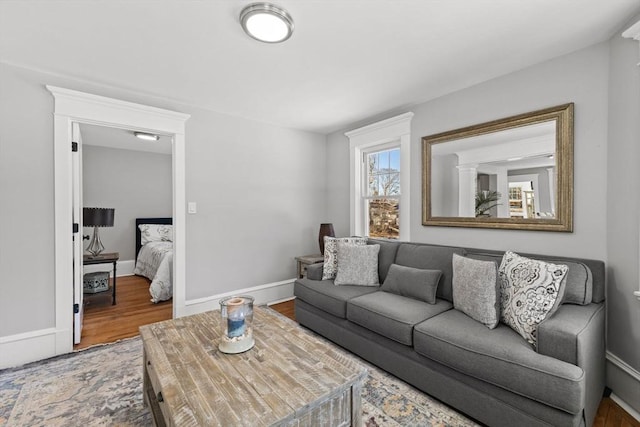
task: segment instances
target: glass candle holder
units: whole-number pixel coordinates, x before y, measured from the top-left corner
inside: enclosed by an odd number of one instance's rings
[[[220,339],[219,348],[220,352],[233,354],[244,352],[252,348],[255,343],[252,332],[253,310],[253,306],[254,298],[250,296],[232,296],[220,300],[222,323],[224,327],[224,333]]]

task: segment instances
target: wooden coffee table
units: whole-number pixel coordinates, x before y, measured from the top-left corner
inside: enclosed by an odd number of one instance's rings
[[[219,338],[224,330],[218,310],[139,327],[144,350],[144,398],[152,413],[156,425],[183,426],[278,426],[301,425],[361,426],[361,388],[368,370],[351,355],[315,336],[292,321],[269,309],[254,306],[253,334],[256,344],[251,350],[240,354],[223,354],[218,349]]]

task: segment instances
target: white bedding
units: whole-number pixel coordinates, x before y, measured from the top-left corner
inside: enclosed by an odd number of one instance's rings
[[[152,302],[157,303],[172,298],[172,278],[173,256],[173,242],[150,242],[141,247],[133,274],[144,276],[152,280],[149,290]]]

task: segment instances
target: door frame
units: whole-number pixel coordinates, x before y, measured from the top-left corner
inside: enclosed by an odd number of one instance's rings
[[[73,296],[72,185],[73,181],[71,147],[73,123],[98,125],[159,134],[172,137],[172,169],[174,246],[173,291],[173,318],[180,317],[185,314],[186,286],[186,246],[185,242],[186,232],[185,137],[185,123],[191,115],[158,108],[72,90],[53,86],[46,85],[46,89],[54,96],[54,223],[55,289],[55,327],[56,331],[55,354],[67,353],[73,351]]]

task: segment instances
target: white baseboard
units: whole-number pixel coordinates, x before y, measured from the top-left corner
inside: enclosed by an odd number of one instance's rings
[[[634,418],[638,421],[640,422],[640,413],[630,406],[624,401],[618,397],[614,392],[610,396],[611,399],[621,407]]]
[[[623,408],[627,412],[640,422],[640,409],[636,406],[635,408],[628,403],[619,395],[624,393],[632,396],[630,401],[636,401],[640,393],[640,372],[636,370],[616,355],[607,350],[606,355],[607,362],[615,367],[613,372],[607,367],[607,386],[612,389],[611,399]],[[616,367],[618,371],[614,371]]]
[[[72,334],[67,330],[58,330],[54,328],[47,328],[8,336],[0,337],[0,369],[13,367],[67,353],[73,345],[67,341]],[[291,299],[293,295],[293,283],[295,279],[294,279],[247,288],[199,299],[186,301],[185,315],[195,314],[220,308],[218,302],[221,298],[234,295],[249,294],[255,298],[255,304],[264,304],[274,301]],[[133,261],[124,261],[122,271],[118,262],[118,276],[127,275],[127,265],[131,264],[130,275],[133,270]],[[101,267],[93,265],[88,267]],[[100,269],[96,271],[104,271]]]
[[[219,300],[223,298],[235,295],[241,295],[248,294],[255,298],[254,304],[258,305],[265,304],[273,301],[290,299],[293,295],[293,284],[296,279],[291,279],[283,281],[267,284],[233,291],[208,297],[185,301],[185,310],[182,312],[184,316],[201,313],[207,311],[219,309]]]
[[[60,331],[53,328],[47,328],[30,332],[0,337],[0,369],[13,367],[55,356],[64,353],[70,347],[63,338],[69,335],[68,331]]]
[[[135,266],[135,260],[121,260],[116,262],[117,277],[134,275],[133,273]],[[110,271],[110,277],[113,277],[113,265],[110,263],[105,263],[103,264],[97,264],[87,265],[83,267],[83,273],[89,273],[101,271]]]

